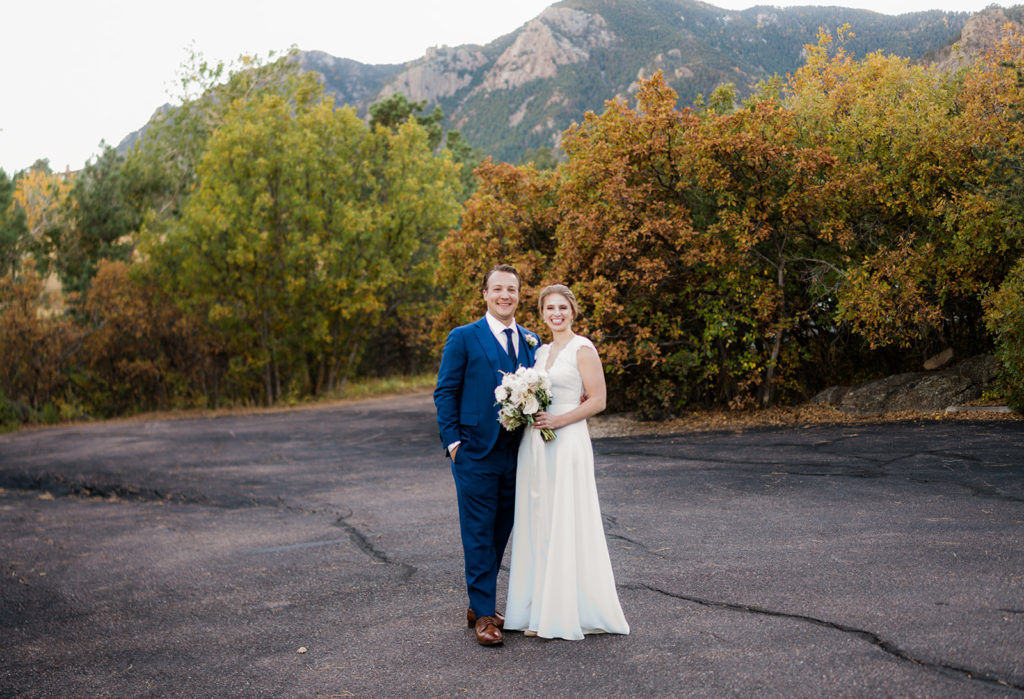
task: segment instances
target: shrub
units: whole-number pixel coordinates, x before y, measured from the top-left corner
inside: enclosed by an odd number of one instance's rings
[[[1008,404],[1018,412],[1024,412],[1024,257],[1022,257],[1006,277],[999,289],[987,298],[985,304],[985,323],[995,339],[996,352],[1000,365],[1000,377]]]

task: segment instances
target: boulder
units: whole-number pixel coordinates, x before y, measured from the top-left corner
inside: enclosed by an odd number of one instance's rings
[[[967,359],[950,368],[939,371],[902,373],[851,387],[832,386],[813,397],[812,402],[829,404],[845,412],[862,415],[872,415],[909,410],[926,411],[938,411],[979,398],[995,377],[998,370],[996,359],[989,355],[981,355]]]
[[[925,361],[923,367],[927,371],[932,371],[940,368],[948,364],[953,358],[953,348],[948,348]]]

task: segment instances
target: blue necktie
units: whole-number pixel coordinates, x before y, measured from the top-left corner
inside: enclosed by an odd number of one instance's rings
[[[510,328],[504,330],[507,340],[507,352],[514,365],[517,361],[517,358],[512,339],[512,334],[513,330]]]

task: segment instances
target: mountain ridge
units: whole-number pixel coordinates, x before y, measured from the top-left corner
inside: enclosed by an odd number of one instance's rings
[[[996,24],[1024,19],[1024,6],[1004,10],[993,6],[979,13],[928,11],[893,16],[842,7],[754,7],[739,11],[726,10],[697,0],[561,0],[515,30],[484,45],[434,46],[418,58],[404,63],[371,65],[317,51],[299,51],[301,68],[317,72],[338,104],[352,104],[364,117],[370,104],[396,93],[443,108],[446,128],[458,128],[469,143],[497,159],[517,161],[528,148],[557,147],[562,132],[588,110],[600,111],[607,100],[629,98],[639,81],[661,70],[684,106],[724,83],[733,83],[740,98],[750,93],[760,80],[793,72],[802,64],[804,45],[815,42],[819,27],[833,32],[847,24],[853,32],[843,45],[857,58],[878,50],[920,62],[939,61],[951,69],[968,59],[952,50],[972,19],[963,53],[975,52],[992,37]]]

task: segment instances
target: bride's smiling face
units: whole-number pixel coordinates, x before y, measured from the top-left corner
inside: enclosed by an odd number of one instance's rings
[[[549,329],[554,333],[562,330],[571,329],[573,318],[573,312],[572,305],[566,297],[557,293],[551,293],[544,300],[542,308],[542,319]]]

